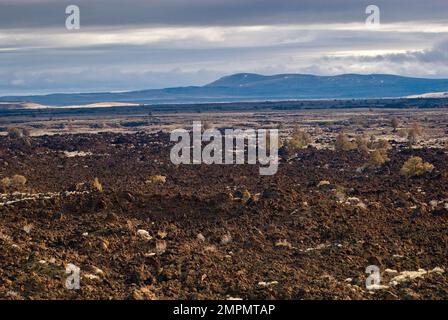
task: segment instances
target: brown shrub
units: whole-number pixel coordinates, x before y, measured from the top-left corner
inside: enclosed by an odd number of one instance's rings
[[[30,147],[31,145],[31,141],[30,134],[29,130],[25,128],[12,127],[8,129],[8,136],[9,138],[18,142],[26,146],[26,147]]]
[[[389,159],[387,155],[387,150],[385,149],[376,149],[370,153],[370,158],[367,164],[368,167],[378,168],[385,164]]]
[[[408,130],[404,129],[400,129],[398,132],[399,137],[403,138],[407,137],[408,133]]]
[[[411,127],[411,131],[412,130],[419,136],[423,134],[423,130],[420,125],[416,122],[414,122]]]
[[[422,158],[420,157],[415,156],[408,159],[403,165],[400,171],[400,174],[407,177],[419,176],[431,171],[435,168],[434,167],[433,165],[427,162],[424,162]]]
[[[9,189],[18,190],[22,188],[26,184],[27,180],[24,176],[20,175],[14,175],[12,178],[6,177],[0,180],[0,188],[2,191],[6,191]]]
[[[356,148],[356,144],[350,141],[347,136],[343,133],[342,132],[338,134],[335,141],[335,149],[338,151],[345,151],[352,150]]]
[[[387,150],[392,148],[392,147],[388,141],[384,139],[380,139],[377,141],[374,140],[374,138],[370,140],[369,147],[372,149],[382,149]]]
[[[8,128],[8,137],[12,139],[19,139],[23,137],[24,135],[22,129],[15,127],[10,127],[12,128]]]
[[[417,143],[418,142],[418,138],[421,134],[422,136],[422,130],[419,124],[417,123],[413,123],[411,127],[408,131],[408,137],[407,135],[408,143],[409,147],[411,147]]]
[[[158,175],[151,175],[145,182],[148,184],[164,184],[166,181],[166,176]]]
[[[291,136],[286,142],[288,149],[293,150],[291,151],[298,150],[304,148],[309,144],[312,142],[311,137],[309,134],[302,130],[298,129],[294,130]]]
[[[94,181],[92,183],[92,187],[99,192],[103,192],[103,188],[102,185],[97,177],[95,177]]]
[[[14,175],[11,180],[11,186],[16,187],[14,188],[19,188],[25,185],[27,181],[27,180],[24,176],[20,175]]]
[[[399,121],[398,120],[395,116],[391,121],[391,125],[393,129],[393,132],[396,132],[399,125]]]
[[[4,191],[5,191],[11,186],[11,182],[12,183],[10,178],[8,177],[6,177],[0,180],[0,188]]]
[[[250,200],[252,196],[250,192],[248,190],[244,190],[242,194],[242,198],[241,199],[243,203],[246,203]]]
[[[367,154],[369,153],[369,149],[367,140],[362,136],[357,136],[355,141],[356,143],[357,150],[362,153]]]
[[[407,141],[410,148],[411,147],[416,144],[418,140],[418,136],[415,131],[411,129],[411,130],[408,131]]]

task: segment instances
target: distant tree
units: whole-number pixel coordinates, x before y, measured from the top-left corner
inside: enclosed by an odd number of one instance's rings
[[[417,135],[414,130],[409,130],[408,133],[407,139],[408,145],[411,149],[412,147],[412,146],[416,144],[418,139],[417,140]]]
[[[396,132],[399,125],[399,121],[398,120],[395,116],[391,121],[391,125],[393,129],[393,132]]]
[[[422,134],[422,130],[419,124],[414,122],[411,127],[408,131],[408,137],[407,135],[408,144],[410,148],[418,142],[418,137]]]
[[[411,130],[415,131],[416,134],[420,136],[421,134],[422,136],[423,131],[420,125],[416,122],[414,122],[411,127]]]

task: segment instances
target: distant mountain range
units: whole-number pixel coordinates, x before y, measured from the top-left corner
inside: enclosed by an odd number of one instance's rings
[[[448,92],[448,79],[432,79],[416,78],[382,74],[361,75],[357,74],[348,74],[333,76],[321,76],[301,74],[283,74],[268,76],[249,73],[241,73],[224,77],[204,86],[195,86],[145,90],[114,93],[110,92],[57,94],[25,96],[12,96],[0,97],[0,101],[16,101],[53,106],[61,106],[91,104],[108,102],[138,104],[187,103],[250,101],[283,100],[316,99],[383,98],[418,96],[436,92],[440,93]]]

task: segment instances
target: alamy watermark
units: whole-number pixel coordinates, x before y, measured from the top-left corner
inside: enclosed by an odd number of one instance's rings
[[[65,12],[68,16],[66,18],[65,25],[67,30],[79,30],[80,28],[80,8],[76,5],[69,5],[68,7],[67,5]]]
[[[277,129],[244,129],[224,129],[224,138],[220,130],[212,129],[202,130],[202,125],[200,121],[193,121],[192,137],[187,129],[177,129],[171,132],[170,140],[176,143],[171,150],[170,157],[173,164],[250,164],[254,165],[258,163],[260,166],[259,171],[260,175],[275,175],[278,169],[278,143],[279,137]],[[203,142],[209,143],[202,148]]]
[[[67,6],[65,12],[67,16],[66,18],[65,25],[67,30],[80,30],[80,9],[78,5],[71,5]],[[381,23],[380,18],[380,13],[381,15],[380,8],[376,5],[371,4],[367,6],[364,13],[368,15],[365,21],[366,26],[370,28],[375,28],[379,27]]]
[[[66,274],[68,275],[65,282],[65,285],[68,290],[79,290],[80,288],[80,268],[75,265],[70,263],[66,267]]]
[[[365,282],[366,289],[370,290],[376,288],[381,285],[381,274],[380,269],[378,266],[374,265],[368,265],[365,271],[368,275]]]
[[[380,17],[381,11],[380,13],[380,8],[376,5],[370,5],[366,7],[365,13],[369,15],[366,19],[365,23],[367,27],[371,28],[375,28],[379,27],[381,23]]]

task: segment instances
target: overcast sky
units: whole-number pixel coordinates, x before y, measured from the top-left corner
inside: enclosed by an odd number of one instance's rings
[[[448,0],[199,0],[15,0],[0,0],[0,95],[57,92],[115,91],[205,84],[225,75],[240,72],[252,72],[264,74],[289,73],[309,73],[323,75],[350,73],[386,73],[435,78],[448,77]],[[80,7],[81,29],[69,31],[65,28],[66,8],[70,3]],[[366,27],[366,6],[376,4],[381,9],[381,27],[373,29]]]

